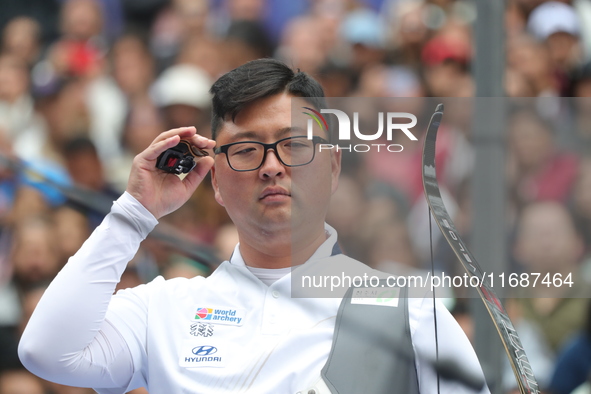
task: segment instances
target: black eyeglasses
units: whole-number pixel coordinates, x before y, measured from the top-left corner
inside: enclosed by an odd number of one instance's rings
[[[295,136],[282,139],[270,144],[253,141],[242,141],[223,145],[214,149],[215,154],[225,153],[230,167],[236,171],[252,171],[261,167],[265,160],[268,150],[272,149],[282,164],[289,167],[302,166],[310,163],[315,158],[315,145],[322,143],[329,143],[323,137],[315,136],[310,140],[305,136]]]

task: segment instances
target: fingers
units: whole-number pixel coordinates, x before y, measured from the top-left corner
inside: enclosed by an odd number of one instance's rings
[[[140,154],[145,159],[151,161],[156,160],[161,153],[168,149],[177,145],[181,139],[185,140],[197,147],[203,149],[213,149],[216,143],[212,140],[197,134],[195,127],[189,126],[191,127],[183,127],[169,130],[160,134],[145,151]]]
[[[190,172],[187,175],[183,180],[184,183],[186,183],[188,188],[194,190],[201,182],[205,177],[211,168],[212,168],[215,160],[211,157],[203,157],[197,161],[196,167]]]
[[[154,142],[147,148],[141,153],[137,156],[146,160],[151,161],[155,161],[162,152],[177,145],[181,138],[177,135],[173,135],[158,142]]]
[[[177,135],[182,139],[190,138],[192,136],[196,134],[196,128],[192,126],[182,127],[173,129],[163,132],[155,138],[152,144],[162,141],[171,137]]]
[[[198,134],[194,134],[194,135],[188,138],[182,138],[188,141],[193,145],[199,148],[204,149],[212,149],[215,147],[216,143],[215,141],[205,137]]]
[[[192,126],[187,126],[189,127],[184,127],[172,129],[164,132],[157,136],[153,142],[153,144],[167,139],[173,136],[177,135],[182,139],[187,140],[191,142],[196,146],[203,149],[213,148],[215,145],[215,141],[202,136],[196,133],[196,128]]]

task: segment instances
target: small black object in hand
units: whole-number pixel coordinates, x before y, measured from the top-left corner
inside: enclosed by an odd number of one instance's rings
[[[209,156],[207,152],[201,149],[195,147],[185,140],[181,140],[177,145],[164,151],[157,159],[156,164],[157,168],[167,172],[177,174],[177,175],[189,173],[195,166],[198,159],[205,156]]]

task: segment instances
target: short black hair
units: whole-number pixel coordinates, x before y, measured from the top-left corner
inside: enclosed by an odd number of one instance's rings
[[[212,111],[211,128],[212,138],[215,139],[223,122],[229,119],[234,121],[239,112],[248,105],[258,100],[284,92],[299,97],[303,97],[314,107],[319,110],[326,107],[324,92],[320,84],[305,72],[293,70],[283,62],[270,58],[264,58],[248,62],[221,76],[213,85],[210,90],[212,94]]]

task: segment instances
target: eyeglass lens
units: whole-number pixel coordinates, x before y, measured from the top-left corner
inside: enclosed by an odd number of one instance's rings
[[[288,139],[283,141],[279,141],[276,145],[275,152],[281,162],[288,166],[297,166],[309,163],[314,157],[314,142],[303,137],[296,139]],[[265,149],[263,143],[251,142],[236,144],[229,147],[227,154],[231,166],[238,170],[248,170],[257,168],[262,164],[265,154]]]

